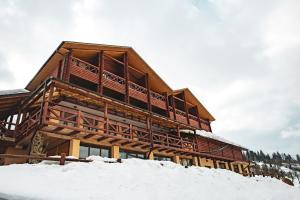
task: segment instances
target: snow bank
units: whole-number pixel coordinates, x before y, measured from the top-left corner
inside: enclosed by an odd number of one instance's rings
[[[118,200],[122,199],[139,200],[166,200],[170,199],[175,200],[195,200],[204,199],[217,200],[221,199],[226,200],[247,200],[260,199],[267,200],[300,199],[300,189],[295,187],[289,186],[276,179],[259,177],[251,178],[242,176],[227,170],[217,169],[211,169],[196,167],[185,168],[171,162],[133,159],[123,160],[123,163],[105,163],[103,158],[97,157],[91,157],[94,161],[90,163],[69,163],[63,166],[60,166],[49,161],[34,165],[24,164],[5,166],[0,166],[0,198],[9,199],[85,199]]]

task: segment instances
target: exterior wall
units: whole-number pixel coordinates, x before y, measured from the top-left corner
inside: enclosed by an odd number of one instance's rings
[[[62,153],[66,153],[66,155],[69,155],[70,142],[68,141],[66,141],[66,142],[52,149],[47,152],[47,156],[61,155],[60,154]]]
[[[5,154],[24,155],[28,155],[28,151],[14,147],[9,147],[5,150]],[[19,164],[28,162],[26,158],[4,158],[3,161],[4,161],[4,165],[15,164]]]
[[[199,161],[200,161],[199,165],[202,167],[207,167],[214,168],[214,164],[212,159],[203,158],[199,157]]]

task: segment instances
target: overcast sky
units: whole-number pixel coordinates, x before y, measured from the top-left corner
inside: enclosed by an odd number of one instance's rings
[[[186,0],[116,1],[108,0],[100,1],[69,1],[65,0],[37,1],[24,0],[14,1],[0,0],[0,89],[24,88],[29,81],[59,44],[63,41],[75,41],[132,46],[161,77],[174,89],[189,87],[192,91],[214,116],[216,120],[212,125],[214,133],[254,150],[279,151],[293,154],[300,153],[300,0],[282,0]]]

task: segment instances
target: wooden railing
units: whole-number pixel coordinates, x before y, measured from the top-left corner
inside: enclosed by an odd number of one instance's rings
[[[78,58],[72,57],[71,60],[71,73],[76,74],[84,78],[97,84],[99,84],[99,67],[93,65]],[[125,78],[119,76],[111,72],[104,70],[102,75],[103,79],[102,82],[104,86],[115,91],[125,94],[126,81]],[[146,103],[148,102],[147,95],[147,88],[141,86],[133,82],[129,81],[128,86],[129,96],[130,96]],[[166,110],[166,98],[165,96],[150,90],[150,101],[151,105],[155,106],[164,110]],[[177,109],[175,109],[176,116],[176,120],[183,123],[187,123],[187,117],[185,112]],[[197,117],[189,114],[188,114],[190,125],[199,128],[199,122]],[[209,124],[204,120],[201,121],[201,126],[205,130],[210,130]],[[169,113],[172,120],[173,118],[173,113]],[[175,97],[173,97],[181,101],[183,100]]]
[[[128,123],[126,123],[110,119],[105,119],[104,117],[93,114],[87,113],[74,108],[67,107],[60,105],[53,106],[49,106],[45,123],[53,126],[55,125],[64,127],[72,130],[81,132],[80,130],[81,128],[83,133],[98,135],[104,135],[116,137],[149,143],[153,142],[155,144],[167,147],[177,148],[182,149],[188,151],[193,151],[195,145],[192,140],[184,139],[180,137],[171,134],[155,131],[150,134],[150,130],[145,127],[138,126]]]
[[[72,56],[71,61],[72,65],[76,66],[88,71],[93,72],[91,73],[99,74],[99,69],[98,67],[91,64],[80,59],[73,57]]]
[[[189,115],[188,114],[189,118],[190,125],[195,127],[199,128],[199,121],[198,117],[190,114]]]
[[[81,78],[88,80],[96,84],[98,84],[99,80],[99,68],[89,63],[74,57],[72,57],[71,60],[70,73]]]
[[[166,100],[165,96],[161,95],[161,94],[151,91],[150,90],[150,94],[151,104],[158,107],[162,109],[166,109]]]
[[[15,128],[16,124],[12,122],[8,122],[4,120],[2,121],[0,121],[0,136],[3,135],[6,137],[14,137],[15,135]]]
[[[128,83],[129,91],[129,95],[135,98],[144,102],[147,102],[147,89],[137,84],[130,81]]]
[[[23,137],[31,133],[31,132],[34,128],[38,126],[41,118],[41,110],[42,109],[38,108],[37,109],[30,113],[29,113],[28,117],[23,120],[22,121],[19,125],[16,126],[16,130],[18,134],[18,137]]]
[[[125,92],[125,79],[108,71],[104,70],[102,75],[103,79],[103,84],[104,86],[119,92],[124,94]]]
[[[185,112],[177,109],[175,109],[176,116],[176,120],[183,123],[187,123],[187,119],[186,114]]]

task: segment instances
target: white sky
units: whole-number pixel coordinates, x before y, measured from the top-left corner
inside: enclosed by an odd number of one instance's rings
[[[158,0],[146,1],[137,0],[119,1],[106,0],[102,1],[69,1],[65,0],[39,1],[14,1],[0,0],[0,89],[24,88],[29,81],[55,49],[63,40],[132,46],[161,77],[174,89],[188,87],[217,119],[212,125],[214,133],[254,150],[279,151],[295,154],[300,152],[300,22],[300,0],[253,0],[249,1],[235,0],[168,0],[162,1]]]

